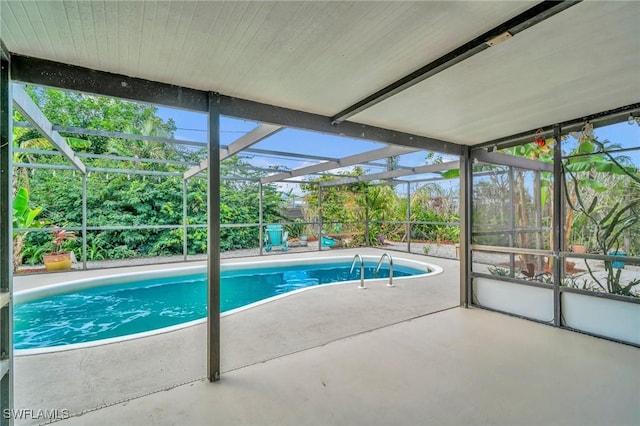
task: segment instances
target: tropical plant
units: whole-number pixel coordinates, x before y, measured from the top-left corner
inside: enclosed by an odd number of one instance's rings
[[[144,128],[144,123],[149,119],[159,119],[156,115],[158,107],[111,98],[79,93],[70,92],[53,89],[25,86],[25,89],[47,118],[56,125],[108,131],[124,132],[129,127],[136,129]],[[110,142],[110,138],[106,136],[88,135],[84,138],[90,143],[81,151],[102,154],[107,153]],[[30,129],[15,140],[18,145],[24,140],[41,137],[35,129]],[[177,129],[172,119],[160,124],[170,135]],[[63,132],[62,136],[70,136]]]
[[[386,186],[368,186],[366,189],[366,205],[371,223],[369,227],[369,245],[384,245],[385,240],[404,239],[404,224],[399,228],[387,222],[402,219],[397,216],[398,208],[398,198],[392,187]],[[406,202],[404,211],[406,212]],[[403,235],[399,235],[401,231]]]
[[[629,159],[625,157],[615,157],[608,152],[612,146],[593,139],[580,145],[589,144],[579,149],[586,155],[578,162],[571,162],[571,158],[564,166],[568,179],[565,180],[565,191],[572,196],[567,197],[570,208],[584,217],[586,225],[593,230],[593,240],[595,247],[601,254],[608,255],[619,251],[624,233],[640,224],[640,197],[630,198],[618,196],[616,200],[611,200],[611,204],[604,203],[598,195],[601,184],[595,184],[598,173],[618,175],[623,179],[616,187],[621,187],[628,191],[640,194],[640,174],[636,168],[630,165]],[[585,261],[590,275],[599,288],[610,293],[630,296],[634,296],[633,287],[640,284],[640,278],[622,282],[622,269],[614,267],[614,262],[607,260],[604,264],[606,275],[606,283],[594,270],[588,261]],[[592,191],[590,200],[586,196],[588,188]]]
[[[42,207],[31,208],[29,205],[29,191],[23,187],[18,190],[15,196],[13,204],[13,229],[38,228],[42,226],[41,222],[35,220],[42,210]],[[22,252],[24,245],[24,241],[25,237],[29,231],[16,231],[13,235],[13,266],[15,271],[22,263]]]
[[[303,220],[299,218],[297,218],[293,221],[294,222],[287,225],[285,225],[285,230],[288,232],[289,238],[298,238],[302,235],[303,235],[305,227],[306,226]]]
[[[105,246],[105,242],[100,236],[96,236],[89,239],[87,246],[87,259],[92,261],[103,260],[105,259],[105,255],[106,251]]]
[[[364,225],[366,205],[365,195],[368,184],[359,182],[354,184],[335,186],[324,186],[320,192],[322,208],[320,209],[318,201],[318,188],[320,183],[335,180],[335,176],[324,175],[310,180],[311,183],[301,185],[306,206],[304,211],[305,219],[310,222],[322,216],[322,221],[325,225],[323,230],[327,232],[363,232]],[[344,176],[359,176],[365,172],[357,166],[353,171],[339,173]]]
[[[159,141],[151,141],[140,139],[127,139],[111,138],[108,143],[107,148],[108,152],[119,156],[132,157],[139,159],[177,159],[179,154],[175,147]],[[171,130],[157,117],[149,117],[137,126],[130,124],[124,128],[124,133],[135,135],[169,138],[172,134]],[[139,162],[136,166],[143,169],[151,168],[152,163]]]
[[[497,266],[493,267],[491,266],[487,268],[491,275],[497,276],[506,277],[512,276],[512,273],[510,269],[505,267]]]
[[[178,177],[153,177],[135,174],[135,170],[170,172],[184,172],[185,164],[175,164],[176,160],[196,163],[206,157],[206,150],[179,149],[173,144],[133,138],[129,140],[88,134],[81,141],[61,132],[77,153],[108,154],[132,158],[125,161],[103,156],[96,158],[81,157],[88,167],[104,169],[132,169],[132,174],[91,172],[86,176],[88,226],[129,226],[123,230],[110,229],[87,235],[87,257],[93,260],[133,257],[182,254],[184,229],[135,229],[136,225],[183,225],[182,179]],[[161,120],[155,107],[102,97],[39,88],[27,87],[27,91],[50,121],[56,125],[126,133],[134,135],[172,137],[176,127],[172,120]],[[16,181],[20,186],[31,187],[32,203],[43,206],[40,216],[49,223],[63,223],[67,226],[79,227],[82,222],[82,181],[79,174],[70,170],[30,169],[16,168]],[[243,180],[222,180],[220,205],[222,224],[257,223],[259,217],[257,197],[261,173],[248,171],[245,162],[234,156],[221,163],[221,175],[236,176]],[[187,182],[187,224],[200,225],[207,223],[207,183],[205,179],[193,178]],[[254,247],[259,243],[259,228],[255,227],[222,228],[221,250]],[[43,253],[56,250],[47,232],[33,232],[23,235],[25,262],[39,264]],[[52,151],[51,145],[33,128],[14,126],[14,147]],[[264,185],[263,190],[264,222],[280,222],[282,199],[276,185]],[[60,166],[67,161],[61,156],[16,151],[15,163],[36,163]],[[207,228],[188,228],[188,253],[205,253],[207,248]],[[168,164],[142,162],[143,158],[174,160]],[[82,249],[67,244],[79,256]],[[15,120],[26,121],[16,111]]]
[[[625,176],[625,167],[619,162],[627,162],[629,158],[621,157],[615,158],[605,152],[620,149],[620,145],[608,141],[600,142],[594,138],[581,137],[578,145],[569,155],[563,164],[565,176],[569,178],[574,184],[565,186],[565,194],[569,208],[565,216],[565,228],[564,243],[566,248],[570,245],[572,236],[578,238],[578,242],[582,240],[586,241],[587,229],[584,225],[585,218],[580,217],[580,210],[573,208],[577,203],[578,191],[582,192],[581,201],[585,204],[590,203],[597,194],[606,192],[611,188],[605,183],[606,179],[610,181],[612,176]],[[615,182],[608,182],[615,186]],[[574,221],[578,222],[575,226],[574,230]]]
[[[75,241],[76,237],[75,233],[71,231],[67,231],[61,228],[53,230],[53,238],[52,242],[56,249],[55,253],[59,254],[65,252],[62,250],[63,244],[67,241]]]

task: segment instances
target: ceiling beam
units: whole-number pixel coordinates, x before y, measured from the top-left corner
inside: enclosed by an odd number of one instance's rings
[[[63,137],[57,131],[53,130],[53,125],[46,117],[22,87],[14,84],[12,87],[13,97],[13,102],[17,110],[31,122],[41,135],[51,143],[79,170],[84,174],[86,173],[86,167],[82,161],[76,156],[74,151],[67,143]]]
[[[268,124],[260,124],[259,126],[239,138],[226,147],[220,149],[220,161],[230,157],[239,152],[255,144],[281,130],[282,130],[282,127]],[[184,173],[183,178],[187,179],[195,175],[208,168],[208,159],[204,159],[197,165],[191,168]]]
[[[202,148],[206,146],[206,142],[199,142],[151,136],[137,135],[120,132],[98,130],[94,129],[86,129],[75,127],[53,125],[53,129],[60,132],[89,135],[112,137],[127,139],[136,139],[184,145],[195,146]],[[249,153],[294,158],[307,160],[324,161],[337,161],[339,158],[332,157],[304,154],[291,153],[283,151],[271,150],[256,148],[247,148],[242,151]],[[33,128],[32,124],[28,122],[18,122],[14,121],[12,126],[24,128]],[[384,165],[366,163],[372,166],[385,167]],[[229,146],[221,146],[221,150],[225,150]]]
[[[281,126],[272,125],[263,123],[251,131],[236,140],[225,148],[225,152],[221,152],[221,160],[229,157],[259,142],[283,129],[283,127]]]
[[[0,38],[0,58],[5,61],[8,61],[10,56],[10,54],[3,41]]]
[[[403,169],[358,176],[352,176],[334,180],[322,182],[320,186],[329,186],[344,185],[359,182],[390,179],[403,176],[430,173],[436,173],[448,170],[459,168],[459,161],[452,161],[450,162],[440,163],[420,166],[409,169]]]
[[[208,167],[208,159],[204,158],[198,165],[196,165],[187,170],[183,175],[183,179],[188,179],[194,176],[207,169]]]
[[[275,106],[237,98],[219,95],[219,101],[221,109],[225,115],[280,125],[287,127],[313,131],[333,135],[402,146],[442,153],[456,155],[461,155],[463,146],[458,144],[424,136],[420,136],[393,130],[347,121],[343,122],[337,125],[332,125],[330,117]]]
[[[294,177],[326,171],[338,168],[352,166],[374,160],[396,156],[417,151],[417,150],[404,147],[393,146],[389,146],[378,149],[345,157],[336,161],[330,161],[293,170],[289,172],[282,173],[261,178],[262,184],[266,183],[275,182]]]
[[[318,161],[338,161],[340,158],[333,157],[321,156],[309,154],[290,153],[283,151],[270,150],[255,148],[248,148],[243,152],[245,153],[261,155],[268,155],[281,157],[285,157],[291,159],[298,159]],[[375,163],[373,161],[362,163],[371,167],[387,167],[386,165]],[[408,168],[407,166],[397,165],[396,168]]]
[[[187,88],[50,61],[13,54],[11,64],[12,79],[26,83],[156,104],[202,112],[208,112],[208,92]],[[463,147],[458,144],[434,138],[422,136],[346,121],[338,125],[332,125],[330,117],[218,94],[214,98],[222,115],[252,120],[287,127],[377,142],[404,146],[446,154],[461,155]]]
[[[596,127],[601,127],[626,121],[631,113],[640,113],[640,103],[635,103],[629,105],[569,120],[559,123],[563,134],[575,131],[580,131],[586,122],[589,122]],[[533,142],[534,138],[541,134],[545,138],[553,137],[553,124],[493,140],[482,143],[473,147],[474,150],[489,148],[501,149]]]
[[[153,81],[105,72],[77,66],[36,58],[12,54],[12,80],[39,85],[82,92],[162,105],[207,113],[208,109],[208,97],[207,92]]]
[[[363,111],[417,84],[499,43],[504,41],[529,28],[580,2],[581,1],[543,1],[513,18],[497,26],[481,35],[413,72],[394,82],[339,112],[331,118],[332,125],[338,124]]]

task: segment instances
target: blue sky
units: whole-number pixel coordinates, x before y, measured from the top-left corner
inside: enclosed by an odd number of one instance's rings
[[[285,129],[252,147],[258,148],[296,153],[338,158],[383,147],[384,144],[294,129]],[[175,134],[175,138],[201,142],[205,143],[207,132],[207,120],[206,115],[187,111],[158,107],[157,115],[164,119],[173,118],[178,128]],[[257,126],[257,122],[224,117],[221,120],[221,144],[227,145]],[[297,168],[316,162],[289,161],[279,158],[270,158],[258,156],[254,156],[254,163],[262,167],[275,164],[291,168]],[[412,154],[406,154],[400,157],[400,164],[407,166],[416,166],[425,164],[425,151]],[[445,160],[453,157],[443,156]]]
[[[331,157],[342,157],[382,147],[382,144],[294,129],[286,129],[253,146],[258,148]],[[173,118],[178,128],[175,134],[176,138],[202,142],[206,142],[207,132],[207,120],[206,115],[187,111],[158,107],[158,115],[164,119]],[[621,145],[626,148],[640,147],[640,127],[636,124],[630,125],[626,121],[613,125],[595,129],[595,134],[599,140],[607,139]],[[221,144],[227,145],[257,126],[256,122],[223,117],[221,121]],[[288,160],[277,157],[269,157],[254,155],[251,161],[255,166],[264,167],[275,165],[291,168],[296,168],[315,163],[314,161]],[[407,166],[416,166],[425,164],[425,151],[401,156],[399,164]],[[640,151],[629,153],[636,165],[640,166]],[[445,161],[454,158],[443,155]],[[372,168],[372,172],[378,171]]]

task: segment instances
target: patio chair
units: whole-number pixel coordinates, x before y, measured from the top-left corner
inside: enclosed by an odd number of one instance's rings
[[[268,252],[274,247],[281,247],[282,252],[287,251],[288,247],[287,239],[288,237],[288,231],[284,231],[282,225],[267,225],[264,240],[264,246],[266,251]]]
[[[336,244],[336,240],[330,237],[329,237],[322,235],[321,238],[321,243],[322,247],[328,247],[330,248],[335,246]]]

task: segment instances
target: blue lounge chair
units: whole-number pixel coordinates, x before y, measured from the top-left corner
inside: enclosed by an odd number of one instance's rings
[[[280,247],[283,252],[288,249],[287,237],[288,239],[288,231],[284,231],[282,225],[267,225],[264,240],[265,251],[269,252],[273,247]]]
[[[336,245],[336,240],[330,237],[329,237],[322,235],[321,239],[321,243],[323,247],[328,247],[330,248]]]

